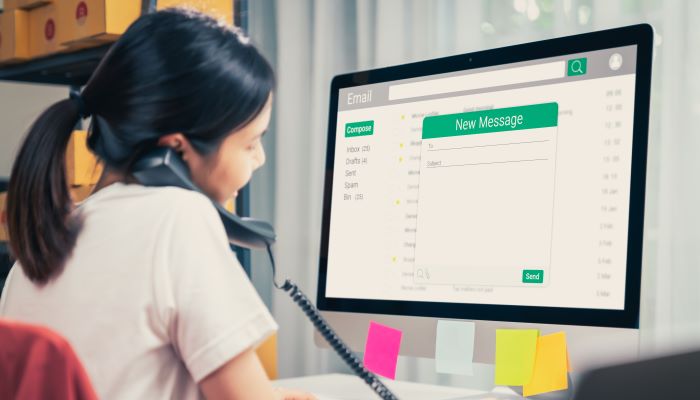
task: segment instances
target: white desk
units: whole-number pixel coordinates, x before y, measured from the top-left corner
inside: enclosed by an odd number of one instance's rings
[[[298,389],[313,393],[321,400],[370,400],[379,399],[375,393],[360,379],[353,375],[339,374],[328,374],[278,380],[274,382],[274,386]],[[496,398],[491,396],[489,392],[459,388],[430,385],[408,382],[387,380],[383,379],[383,383],[389,387],[400,400],[450,400],[467,398],[471,396],[482,399]]]

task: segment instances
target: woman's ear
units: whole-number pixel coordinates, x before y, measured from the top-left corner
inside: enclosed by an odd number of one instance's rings
[[[188,139],[181,133],[173,133],[159,137],[157,144],[160,146],[165,147],[169,147],[177,152],[181,157],[185,161],[191,159],[193,155],[194,149]]]

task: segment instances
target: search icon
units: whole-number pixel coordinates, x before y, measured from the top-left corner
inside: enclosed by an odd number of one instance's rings
[[[571,69],[572,73],[583,73],[581,64],[580,60],[573,60],[571,64]]]
[[[575,76],[582,75],[586,74],[587,64],[587,58],[580,58],[576,59],[568,60],[568,64],[567,75],[570,76]]]

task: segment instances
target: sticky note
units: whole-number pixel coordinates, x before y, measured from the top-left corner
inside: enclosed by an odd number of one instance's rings
[[[402,335],[402,331],[371,321],[369,327],[365,348],[363,363],[367,369],[375,373],[394,380],[395,375]]]
[[[496,329],[495,379],[495,385],[505,385],[520,386],[530,382],[532,375],[535,359],[539,330],[531,329]]]
[[[564,332],[560,332],[552,334],[540,336],[537,341],[537,350],[533,372],[531,381],[523,386],[523,396],[531,396],[552,391],[568,389],[567,372],[567,357],[566,337]]]
[[[473,355],[474,345],[475,323],[469,322],[438,320],[436,338],[436,350],[435,354],[436,372],[448,374],[469,375],[473,375]]]

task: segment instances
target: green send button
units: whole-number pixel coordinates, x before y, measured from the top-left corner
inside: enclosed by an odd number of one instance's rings
[[[374,129],[374,122],[373,120],[367,121],[348,123],[345,126],[345,137],[347,138],[365,136],[373,135]]]
[[[525,283],[543,283],[544,277],[544,271],[542,270],[523,270],[522,275],[522,282]]]

